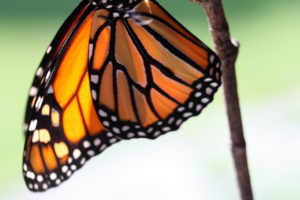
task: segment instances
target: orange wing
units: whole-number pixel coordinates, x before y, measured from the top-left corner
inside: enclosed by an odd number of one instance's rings
[[[69,34],[61,43],[61,48],[64,50],[59,50],[54,59],[53,65],[49,67],[42,77],[43,83],[42,83],[35,99],[31,104],[31,113],[30,113],[24,153],[23,166],[23,170],[26,183],[29,189],[33,191],[43,191],[51,187],[57,186],[63,181],[67,179],[91,157],[101,152],[109,146],[119,140],[104,128],[98,117],[92,101],[92,97],[90,91],[90,82],[87,70],[89,43],[91,28],[94,12],[89,4],[84,10],[76,23],[76,30],[72,30]]]
[[[37,99],[38,92],[41,86],[44,82],[45,75],[52,64],[58,53],[61,49],[63,43],[67,41],[66,38],[69,37],[71,32],[75,30],[76,25],[79,21],[80,16],[86,11],[88,5],[88,1],[82,1],[78,6],[66,20],[56,35],[48,48],[47,47],[46,53],[40,65],[37,70],[31,87],[29,92],[29,96],[26,109],[24,128],[25,133],[27,132],[31,113],[32,109],[32,105]]]
[[[42,191],[58,185],[63,181],[67,179],[91,157],[101,152],[107,147],[123,138],[127,139],[137,137],[155,138],[162,134],[179,128],[182,123],[191,116],[198,115],[205,106],[212,100],[213,96],[220,84],[220,64],[216,55],[168,14],[159,4],[152,0],[114,1],[90,1],[84,0],[64,24],[48,50],[31,88],[25,120],[26,141],[25,145],[23,170],[26,183],[29,188],[34,191]]]
[[[108,17],[108,24],[103,14],[99,15],[100,24],[96,35],[90,39],[92,48],[89,70],[94,103],[100,118],[104,126],[118,137],[126,139],[137,137],[155,138],[166,132],[178,129],[183,122],[192,116],[198,115],[205,106],[211,101],[220,84],[220,63],[216,54],[189,32],[173,18],[155,1],[140,0],[132,7],[128,7],[125,13],[119,13],[112,19]],[[107,41],[111,41],[110,45],[104,45]]]

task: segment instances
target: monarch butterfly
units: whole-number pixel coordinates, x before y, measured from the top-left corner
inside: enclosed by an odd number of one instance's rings
[[[220,79],[221,73],[219,60],[215,53],[187,30],[154,0],[83,0],[67,19],[59,30],[49,47],[36,73],[29,95],[25,117],[24,129],[26,134],[23,163],[23,174],[28,188],[33,191],[43,191],[56,186],[67,179],[89,159],[105,150],[109,146],[123,139],[140,138],[147,138],[154,139],[167,132],[177,130],[184,121],[193,116],[198,115],[207,104],[212,101],[214,94],[221,83]]]

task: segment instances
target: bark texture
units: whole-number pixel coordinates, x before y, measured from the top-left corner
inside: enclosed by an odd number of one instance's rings
[[[246,144],[244,137],[241,115],[238,96],[236,79],[235,66],[236,59],[238,55],[238,51],[239,45],[238,41],[230,38],[229,27],[224,12],[222,2],[221,0],[189,0],[200,4],[204,9],[208,19],[211,34],[213,38],[215,51],[220,58],[222,65],[222,77],[224,97],[226,106],[227,114],[231,137],[231,148],[240,192],[241,200],[253,200],[253,197],[250,178],[247,161]]]

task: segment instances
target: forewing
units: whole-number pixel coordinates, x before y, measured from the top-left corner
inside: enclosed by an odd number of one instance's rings
[[[70,177],[76,170],[82,167],[89,158],[100,153],[110,145],[120,140],[115,138],[112,133],[106,131],[98,117],[92,101],[92,97],[90,91],[90,82],[87,67],[89,52],[89,42],[91,29],[94,13],[93,7],[89,5],[79,18],[75,28],[65,40],[61,46],[62,50],[53,58],[53,64],[47,69],[42,77],[43,82],[40,87],[37,93],[36,100],[31,103],[31,113],[28,120],[28,129],[26,133],[26,141],[24,151],[23,170],[25,181],[29,189],[33,191],[43,191],[49,188],[54,187]]]
[[[82,1],[67,19],[59,30],[51,43],[47,49],[45,54],[40,64],[40,65],[36,71],[35,76],[29,91],[29,97],[27,101],[26,112],[25,110],[24,130],[25,134],[27,132],[31,113],[32,111],[32,105],[36,100],[38,92],[40,88],[43,83],[49,68],[53,65],[53,62],[64,43],[69,40],[67,39],[71,34],[73,30],[74,32],[74,28],[79,21],[80,17],[86,10],[88,5],[88,1]]]

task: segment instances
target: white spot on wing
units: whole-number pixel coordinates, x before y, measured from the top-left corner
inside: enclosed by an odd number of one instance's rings
[[[183,107],[179,107],[177,110],[180,112],[184,111],[186,109]]]
[[[100,109],[98,113],[99,113],[99,115],[103,117],[107,117],[107,113],[101,109]]]
[[[91,91],[91,92],[93,100],[96,100],[97,98],[97,92],[94,90]]]
[[[113,13],[113,17],[116,18],[120,16],[120,14],[116,12],[117,13]]]
[[[154,137],[158,137],[161,133],[160,131],[157,131],[154,133]]]
[[[62,168],[62,172],[65,173],[68,171],[68,166],[64,165]]]
[[[44,72],[43,68],[41,67],[39,67],[36,73],[36,77],[37,76],[41,78]]]
[[[35,143],[39,141],[39,131],[37,130],[35,130],[32,137],[32,143]]]
[[[91,81],[95,84],[97,84],[99,80],[99,76],[97,75],[91,75]]]
[[[53,93],[53,89],[52,85],[51,85],[48,90],[48,92],[47,90],[48,94],[52,94]]]
[[[189,109],[192,109],[194,105],[193,101],[192,103],[191,101],[188,105]]]
[[[29,127],[29,131],[34,131],[36,128],[38,120],[37,122],[36,118],[34,121],[33,119],[30,123]]]
[[[37,177],[37,181],[40,182],[44,181],[43,180],[43,176],[39,175]]]
[[[69,170],[66,175],[69,177],[72,175],[72,171]]]
[[[196,85],[196,89],[198,89],[198,90],[202,88],[202,84],[200,83]]]
[[[172,124],[175,120],[175,119],[176,118],[172,117],[168,120],[168,124]]]
[[[111,130],[114,132],[118,134],[120,133],[120,130],[117,128],[115,127]]]
[[[112,144],[113,144],[117,142],[117,139],[115,138],[113,138],[108,141]]]
[[[23,166],[24,171],[27,171],[28,169],[27,165],[25,163]]]
[[[176,121],[176,125],[179,126],[182,124],[183,120],[181,119],[179,119]]]
[[[75,164],[72,164],[74,165],[70,165],[72,166],[70,167],[72,171],[75,171],[77,168]]]
[[[154,129],[155,128],[152,127],[148,128],[147,133],[151,133]]]
[[[146,135],[146,133],[139,131],[137,134],[142,137],[145,137]]]
[[[111,120],[115,122],[117,121],[117,117],[113,116],[111,116]]]
[[[122,131],[127,131],[131,128],[128,126],[123,126],[122,129]]]
[[[84,159],[83,157],[80,162],[81,165],[83,165],[86,161],[85,157]]]
[[[70,157],[69,156],[68,161],[69,164],[72,163],[73,159]]]
[[[107,121],[103,121],[103,125],[109,127],[110,125],[111,124]]]
[[[58,178],[55,183],[57,184],[55,185],[59,185],[61,182],[60,178],[59,180]]]
[[[83,147],[85,148],[89,148],[91,146],[90,142],[86,140],[86,141],[83,142]]]
[[[208,98],[204,98],[200,101],[203,103],[208,103],[209,101],[209,99]]]
[[[44,99],[42,98],[44,97],[38,97],[37,101],[36,102],[35,107],[38,111],[40,109]]]
[[[107,145],[103,144],[100,149],[100,151],[102,151],[107,148]]]
[[[162,130],[166,132],[170,131],[172,129],[169,127],[164,127]]]
[[[76,149],[73,151],[73,155],[74,159],[78,159],[81,155],[81,151],[78,149]]]
[[[53,180],[55,180],[57,178],[57,174],[53,172],[50,174],[50,179]]]
[[[29,94],[31,96],[36,96],[38,92],[38,89],[34,86],[32,87],[31,88]]]
[[[93,155],[94,157],[95,153],[93,150],[89,150],[87,153],[88,155],[92,157]]]
[[[52,46],[49,46],[46,52],[48,54],[51,52],[52,48]]]
[[[211,82],[212,80],[212,78],[207,78],[203,81],[207,82]]]
[[[113,133],[109,132],[107,132],[107,136],[109,137],[113,137]]]
[[[200,104],[196,106],[196,111],[199,112],[202,108],[203,106]]]
[[[211,95],[213,92],[212,88],[208,87],[205,92],[206,92],[207,95]]]
[[[33,172],[29,171],[26,173],[26,177],[33,180],[35,179],[35,174]]]
[[[210,85],[213,87],[217,87],[218,85],[218,83],[214,82],[213,81]]]
[[[98,138],[97,137],[94,141],[94,145],[97,146],[99,146],[101,144],[101,140]]]
[[[51,71],[48,71],[45,78],[46,82],[49,78],[51,73]]]
[[[134,137],[134,133],[130,132],[127,134],[128,139],[129,138],[130,138]]]
[[[45,182],[42,187],[43,187],[44,190],[48,189],[48,186]]]
[[[195,92],[195,97],[197,98],[201,97],[202,93],[201,92],[197,92],[196,94]]]
[[[184,113],[183,117],[187,118],[192,116],[193,114],[190,112],[186,112],[188,113]]]
[[[91,42],[89,45],[89,61],[91,59],[93,52],[93,45]],[[93,3],[94,3],[94,2],[93,1]]]

